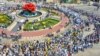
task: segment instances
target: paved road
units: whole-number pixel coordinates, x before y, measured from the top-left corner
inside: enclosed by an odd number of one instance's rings
[[[94,44],[93,48],[86,49],[84,52],[79,51],[77,54],[73,54],[73,56],[100,56],[100,43],[98,44]],[[81,9],[87,11],[92,12],[97,15],[100,16],[100,8],[97,12],[97,10],[94,10],[97,8],[93,6],[81,5],[75,5],[74,7],[78,9]],[[93,25],[91,25],[91,29],[92,27],[91,31],[88,32],[84,31],[84,36],[85,36],[92,33],[93,31]],[[86,16],[82,16],[81,14],[82,19],[87,19],[87,17]]]
[[[21,27],[23,23],[19,22],[20,23],[17,23],[13,29],[10,31],[14,32],[17,32],[20,25]]]
[[[75,7],[75,8],[80,9],[87,11],[91,13],[92,12],[96,15],[100,16],[100,7],[99,10],[95,10],[98,9],[94,6],[82,5],[78,5],[76,6]]]
[[[72,55],[74,56],[100,56],[100,43],[98,44],[94,44],[93,48],[86,49],[84,52],[82,52],[81,51],[77,54]]]

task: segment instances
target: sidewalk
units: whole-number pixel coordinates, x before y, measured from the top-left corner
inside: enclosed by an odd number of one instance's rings
[[[85,30],[84,28],[83,37],[85,37],[93,33],[94,32],[93,28],[94,30],[94,26],[92,25],[90,25],[90,30],[89,31],[85,31]]]
[[[73,54],[73,56],[100,56],[100,43],[96,44],[94,44],[93,48],[84,49],[86,50],[83,52],[79,51],[77,54]]]
[[[94,6],[82,5],[73,6],[77,9],[80,9],[91,13],[95,13],[94,14],[99,16],[100,18],[100,7],[97,11],[97,8]]]
[[[15,20],[8,28],[7,26],[7,30],[10,31],[14,28],[17,23]]]

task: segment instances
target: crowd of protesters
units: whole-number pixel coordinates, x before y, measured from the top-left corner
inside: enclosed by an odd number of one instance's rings
[[[66,32],[62,37],[57,36],[55,37],[51,36],[50,39],[45,40],[47,41],[42,42],[36,41],[24,42],[20,42],[14,43],[10,45],[5,45],[1,44],[0,47],[0,55],[3,56],[70,56],[75,53],[78,53],[78,51],[83,51],[88,48],[92,48],[94,43],[98,43],[99,41],[99,39],[96,33],[95,32],[89,35],[84,38],[80,37],[82,36],[78,36],[74,37],[76,36],[71,36],[71,33],[74,31],[71,32],[70,31]]]
[[[58,36],[54,36],[52,35],[54,34],[50,35],[47,36],[51,37],[46,40],[42,42],[38,41],[21,42],[16,42],[9,45],[1,44],[0,47],[0,56],[72,56],[72,54],[77,53],[79,52],[77,51],[83,51],[88,48],[92,48],[95,43],[99,43],[100,25],[97,25],[96,22],[99,21],[100,23],[100,20],[93,16],[95,15],[91,14],[93,15],[89,15],[86,11],[85,14],[84,11],[78,9],[70,8],[66,8],[60,7],[62,8],[57,8],[62,12],[63,12],[70,18],[72,18],[71,23],[73,23],[73,26],[83,26],[78,28],[80,29],[72,28],[70,30],[66,31],[61,35],[63,36],[56,35]],[[90,27],[88,26],[90,25],[93,24],[94,26],[94,32],[92,34],[88,35],[85,37],[83,37],[83,33],[81,33],[85,30],[82,30],[86,27]],[[87,17],[91,18],[91,20],[88,19],[89,22],[80,21],[82,22],[79,21],[82,20],[80,16],[79,15],[81,14],[83,15],[84,13]],[[78,21],[76,20],[75,22],[75,19],[81,19],[77,22],[79,23],[75,23]],[[76,14],[73,14],[74,13]]]

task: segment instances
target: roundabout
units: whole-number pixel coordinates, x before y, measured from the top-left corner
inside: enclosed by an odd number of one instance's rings
[[[13,11],[11,16],[15,18],[14,22],[13,21],[11,22],[15,23],[14,25],[12,24],[10,32],[9,30],[5,30],[1,29],[1,34],[2,32],[9,36],[14,34],[14,35],[18,34],[22,36],[23,37],[28,37],[43,36],[47,36],[48,34],[57,32],[64,28],[69,21],[67,17],[66,16],[65,17],[63,13],[58,11],[54,9],[53,10],[49,10],[49,8],[45,8],[47,7],[43,8],[47,10],[40,10],[42,9],[38,10],[38,7],[36,7],[36,4],[32,3],[27,3],[22,6],[22,10],[17,10],[14,12],[18,12],[14,14]],[[43,11],[45,12],[43,13],[42,11]]]
[[[38,36],[45,36],[51,33],[55,32],[55,33],[59,31],[65,27],[67,25],[65,24],[69,22],[69,21],[67,17],[63,17],[63,14],[62,16],[62,20],[56,25],[50,29],[46,29],[33,31],[27,31],[19,32],[23,35],[22,36],[26,37],[30,37],[35,36],[33,37]]]
[[[0,56],[75,56],[83,56],[79,54],[87,53],[85,55],[91,56],[92,55],[88,55],[88,52],[92,54],[92,50],[94,53],[99,52],[100,51],[97,51],[99,48],[93,49],[94,45],[97,47],[96,45],[97,43],[100,44],[99,42],[100,40],[100,27],[99,20],[100,18],[95,16],[95,14],[91,13],[88,12],[80,9],[76,9],[73,4],[71,4],[67,6],[67,4],[60,4],[55,2],[53,3],[47,3],[37,2],[33,1],[35,2],[31,2],[15,3],[14,4],[10,3],[11,4],[6,3],[2,6],[0,8]],[[84,5],[85,7],[86,5],[87,4],[76,4],[77,8],[80,5],[81,5],[80,7]],[[91,51],[88,51],[86,50],[91,50]],[[92,6],[87,6],[90,7]],[[9,5],[11,6],[8,6]],[[71,5],[73,6],[70,6]],[[81,50],[81,53],[80,52]],[[84,56],[84,54],[83,55]]]

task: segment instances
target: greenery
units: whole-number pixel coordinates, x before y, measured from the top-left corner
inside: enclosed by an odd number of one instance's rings
[[[28,22],[24,25],[24,29],[22,30],[26,31],[37,30],[48,28],[49,28],[53,26],[59,22],[59,20],[51,18],[47,18],[41,21],[39,21],[32,23],[34,22]]]
[[[46,8],[42,8],[42,10],[49,12],[53,15],[58,16],[59,14],[53,11]]]
[[[50,9],[45,8],[41,8],[41,10],[48,11]]]
[[[59,16],[59,14],[53,11],[51,11],[51,13],[52,15]]]
[[[5,14],[0,14],[0,27],[1,25],[4,26],[9,26],[7,25],[11,24],[12,21],[10,16],[9,16]]]
[[[78,0],[61,0],[62,3],[77,3]]]

